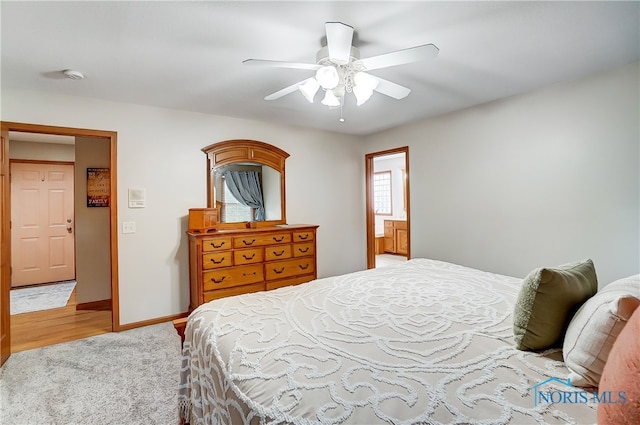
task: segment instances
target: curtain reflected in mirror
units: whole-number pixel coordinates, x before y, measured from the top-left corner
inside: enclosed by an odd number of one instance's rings
[[[254,163],[238,163],[219,167],[215,171],[215,190],[216,208],[218,209],[220,222],[227,223],[273,220],[280,220],[282,216],[280,186],[281,177],[278,171],[268,166]]]
[[[226,171],[222,177],[226,187],[231,194],[234,200],[246,208],[250,208],[253,221],[265,221],[265,211],[260,179],[258,173],[254,171]],[[227,216],[226,211],[224,211],[226,218]]]

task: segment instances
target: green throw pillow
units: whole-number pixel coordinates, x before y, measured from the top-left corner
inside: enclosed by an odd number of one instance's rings
[[[532,271],[523,281],[514,310],[514,332],[516,347],[521,350],[540,350],[562,346],[565,332],[573,315],[582,304],[597,292],[597,278],[592,260],[585,260],[580,262],[567,264],[554,268],[540,268]]]

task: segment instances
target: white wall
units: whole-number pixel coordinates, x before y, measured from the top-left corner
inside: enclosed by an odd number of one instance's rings
[[[76,137],[75,148],[75,227],[75,246],[77,293],[77,303],[81,304],[111,299],[110,225],[110,207],[87,207],[87,168],[110,168],[110,140],[104,138]]]
[[[58,161],[75,162],[75,148],[73,144],[42,143],[34,142],[30,142],[19,140],[10,140],[9,145],[9,157],[12,159],[24,159],[50,161]]]
[[[601,286],[621,277],[640,272],[640,254],[639,83],[640,79],[638,62],[620,69],[575,82],[555,85],[538,91],[420,122],[367,137],[366,153],[396,147],[398,140],[409,147],[411,192],[412,256],[441,259],[486,270],[521,277],[537,266],[551,266],[583,258],[593,258]]]
[[[188,251],[186,235],[188,208],[206,207],[206,158],[200,149],[216,142],[231,139],[256,139],[279,147],[291,154],[286,163],[287,222],[318,224],[318,273],[320,278],[366,268],[362,138],[239,119],[35,92],[2,89],[2,120],[8,121],[114,131],[118,132],[117,157],[119,239],[118,243],[120,323],[127,324],[184,312],[188,305]],[[127,189],[131,187],[146,188],[147,207],[143,209],[127,209]],[[121,234],[122,221],[136,221],[136,234]]]

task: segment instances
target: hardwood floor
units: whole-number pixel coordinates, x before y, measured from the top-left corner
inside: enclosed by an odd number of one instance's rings
[[[11,349],[12,353],[98,335],[112,331],[112,324],[111,311],[80,310],[76,312],[76,290],[74,289],[66,307],[20,314],[11,316]]]

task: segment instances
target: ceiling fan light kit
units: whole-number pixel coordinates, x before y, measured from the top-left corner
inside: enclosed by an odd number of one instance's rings
[[[378,82],[375,78],[370,75],[363,72],[359,72],[354,75],[354,81],[353,92],[356,98],[358,106],[366,102],[372,95],[374,90],[377,88]]]
[[[325,95],[321,103],[326,106],[332,107],[336,107],[341,105],[339,98],[336,96],[332,90],[325,90]]]
[[[330,65],[328,66],[324,66],[318,69],[315,77],[321,87],[326,90],[331,90],[335,88],[339,83],[341,78],[336,67]]]
[[[347,66],[338,66],[328,65],[318,69],[315,77],[310,78],[298,85],[298,89],[310,103],[314,103],[314,97],[320,88],[326,91],[322,104],[329,106],[337,106],[341,104],[340,99],[344,97],[345,92],[354,94],[359,107],[370,98],[379,82],[373,77],[363,72],[356,71]]]
[[[299,90],[310,103],[313,103],[315,94],[316,94],[320,86],[316,78],[310,78],[303,83],[298,86]]]
[[[358,49],[351,45],[353,41],[353,27],[339,22],[327,22],[325,25],[327,44],[317,52],[315,64],[276,61],[253,59],[247,59],[243,63],[249,65],[315,70],[315,76],[297,83],[266,96],[264,100],[274,100],[298,90],[312,104],[316,94],[321,87],[325,93],[321,104],[331,107],[343,106],[345,93],[354,93],[358,107],[368,101],[375,91],[398,100],[404,98],[410,93],[410,89],[365,72],[378,69],[435,58],[439,50],[434,44],[427,44],[367,58],[360,59]]]

